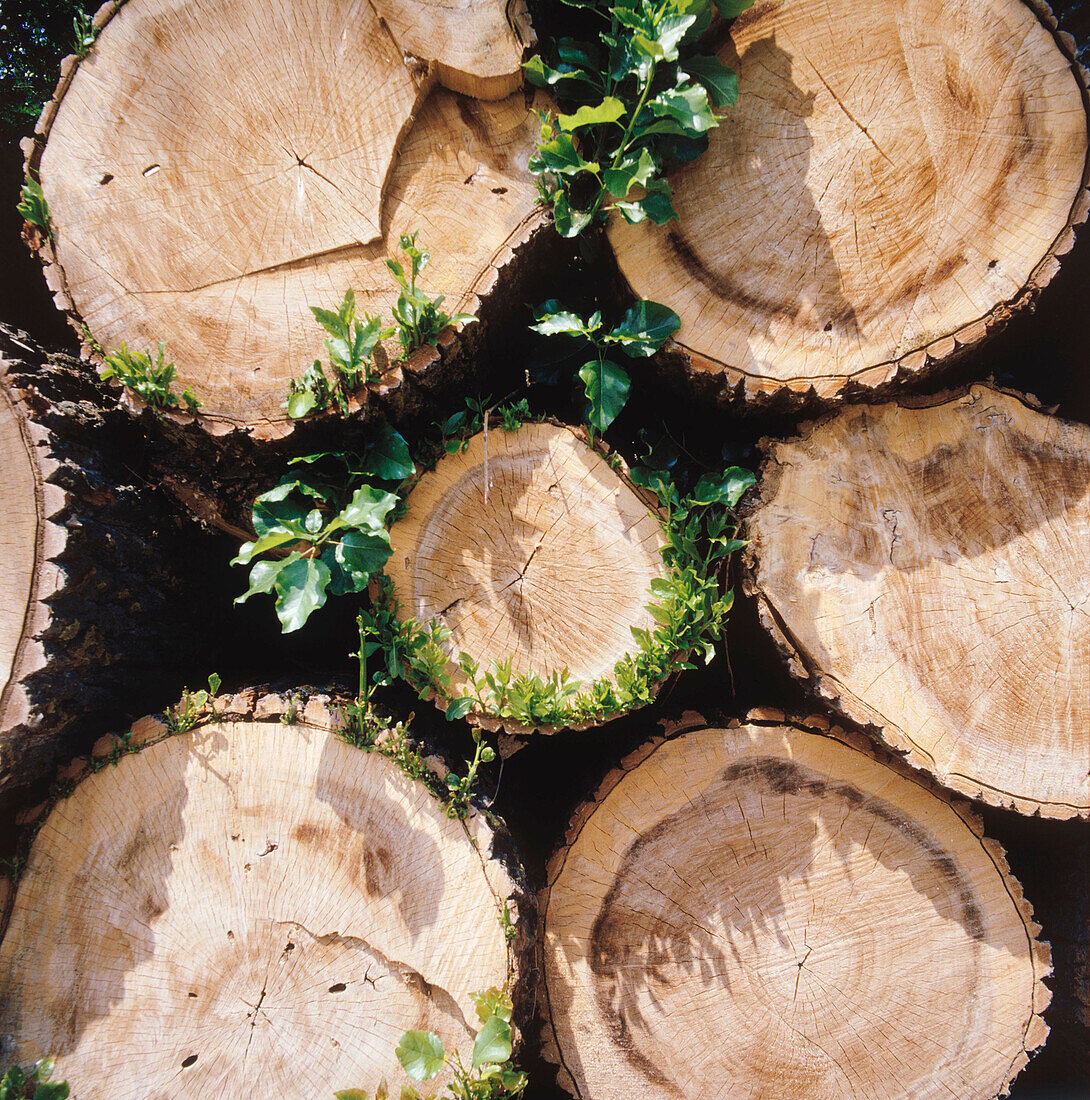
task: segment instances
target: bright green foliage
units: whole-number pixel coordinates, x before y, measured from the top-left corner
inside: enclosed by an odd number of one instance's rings
[[[451,1100],[513,1100],[523,1094],[528,1078],[511,1063],[513,1040],[510,1022],[512,1011],[511,997],[503,990],[494,988],[473,996],[482,1025],[474,1044],[468,1067],[457,1051],[448,1054],[438,1036],[429,1031],[408,1031],[403,1034],[395,1052],[405,1072],[414,1082],[429,1081],[438,1076],[446,1065],[452,1072],[452,1080],[446,1085]],[[336,1093],[338,1100],[371,1100],[366,1090],[347,1090]],[[425,1100],[415,1087],[406,1085],[401,1089],[401,1100]],[[384,1100],[388,1094],[383,1080],[373,1100]]]
[[[364,592],[372,575],[380,571],[392,552],[386,525],[388,514],[398,505],[397,484],[415,471],[405,440],[386,424],[374,435],[364,453],[319,453],[293,459],[292,465],[306,468],[285,474],[277,485],[256,499],[251,517],[256,538],[243,544],[231,564],[251,565],[249,590],[235,602],[243,602],[254,594],[272,592],[283,633],[295,631],[332,595]]]
[[[189,413],[195,414],[201,403],[194,395],[191,388],[187,388],[179,398],[171,389],[176,372],[175,362],[165,362],[165,344],[159,341],[157,354],[154,361],[150,349],[144,352],[130,351],[124,343],[106,354],[101,376],[105,380],[117,379],[123,386],[130,389],[152,408],[168,410],[179,408],[183,403]]]
[[[587,361],[579,371],[588,402],[586,420],[591,432],[603,432],[611,425],[626,403],[630,388],[630,376],[625,368],[606,356],[606,350],[611,348],[631,357],[647,357],[653,355],[680,326],[680,318],[669,308],[658,303],[642,300],[628,310],[619,324],[605,331],[600,311],[596,311],[586,320],[572,312],[562,309],[558,300],[551,299],[539,306],[531,329],[545,335],[565,335],[588,340],[595,352],[595,358]]]
[[[208,689],[191,692],[187,687],[183,689],[183,697],[181,703],[163,712],[163,716],[168,729],[174,733],[184,733],[195,727],[202,718],[206,709],[211,720],[216,720],[215,700],[221,684],[221,677],[213,672],[208,678]]]
[[[409,235],[400,235],[399,245],[406,258],[406,264],[388,258],[385,263],[394,276],[400,288],[398,300],[393,309],[393,316],[397,326],[397,335],[406,355],[427,344],[436,345],[441,331],[452,323],[471,323],[477,320],[474,315],[459,313],[452,316],[440,310],[446,296],[431,298],[418,286],[417,280],[430,260],[430,253],[422,246],[417,245],[418,230]]]
[[[531,418],[531,414],[528,401],[525,397],[518,401],[499,406],[496,411],[500,418],[500,427],[504,432],[515,432],[527,421]]]
[[[94,24],[92,13],[82,9],[77,10],[72,22],[73,34],[73,53],[80,59],[85,58],[96,40],[98,31]]]
[[[380,318],[365,314],[362,324],[356,317],[355,292],[349,287],[340,306],[335,312],[311,306],[313,315],[330,336],[325,345],[329,354],[330,379],[317,359],[299,380],[293,379],[289,384],[288,398],[284,406],[290,417],[298,419],[316,410],[323,410],[335,403],[343,414],[348,413],[348,396],[371,378],[369,365],[377,345],[394,334],[394,328],[383,328]]]
[[[551,204],[558,233],[571,238],[604,217],[610,203],[630,224],[649,219],[659,225],[677,217],[664,171],[669,162],[691,160],[707,149],[707,132],[719,124],[713,109],[733,105],[737,97],[737,75],[714,56],[699,53],[699,41],[713,18],[712,0],[592,0],[572,6],[592,9],[602,20],[597,42],[560,38],[550,62],[537,55],[523,66],[529,82],[548,89],[563,110],[554,118],[542,112],[539,146],[530,163],[542,200]],[[753,0],[714,0],[722,14],[730,18],[749,7]]]
[[[32,1068],[24,1070],[17,1066],[10,1067],[0,1079],[0,1100],[66,1100],[70,1095],[70,1088],[66,1082],[50,1082],[55,1062],[49,1057],[38,1061]]]
[[[23,184],[21,191],[21,199],[16,208],[25,221],[39,230],[47,237],[51,236],[49,208],[40,183],[28,177]]]

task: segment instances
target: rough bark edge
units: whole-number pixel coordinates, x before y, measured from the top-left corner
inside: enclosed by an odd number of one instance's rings
[[[755,601],[760,621],[792,676],[846,720],[861,727],[914,770],[966,798],[1022,814],[1061,820],[1090,817],[1090,806],[1080,807],[1068,803],[1044,802],[988,787],[978,780],[958,783],[945,776],[936,776],[925,757],[899,727],[861,701],[846,697],[836,677],[823,669],[790,630],[761,586],[762,548],[753,539],[741,553],[740,587],[743,593]],[[762,438],[760,445],[766,456],[759,471],[758,489],[742,509],[743,534],[747,532],[751,518],[767,504],[777,491],[781,474],[777,456],[778,447],[784,442],[803,443],[842,412],[838,409],[799,425],[796,434],[788,440]],[[1081,423],[1054,416],[1035,396],[985,382],[973,382],[932,395],[899,395],[888,402],[907,409],[927,409],[958,401],[978,391],[1014,398],[1034,413],[1051,416],[1062,423],[1085,429]]]
[[[709,723],[699,712],[687,711],[676,721],[661,721],[663,733],[655,735],[627,755],[603,777],[590,795],[576,807],[566,831],[546,863],[546,884],[538,893],[537,965],[540,969],[539,999],[541,1055],[545,1061],[558,1067],[557,1083],[579,1100],[585,1100],[566,1064],[554,1029],[545,975],[546,925],[550,892],[563,869],[567,854],[600,804],[624,778],[670,740],[695,730],[720,728],[735,729],[745,725],[776,727],[787,725],[803,732],[830,737],[878,762],[947,805],[966,826],[996,868],[1025,928],[1034,975],[1029,1017],[1023,1032],[1022,1049],[1013,1059],[997,1097],[1009,1096],[1010,1086],[1035,1052],[1044,1045],[1050,1030],[1042,1015],[1052,1000],[1052,992],[1043,982],[1052,972],[1051,943],[1040,938],[1041,927],[1033,918],[1033,905],[1025,896],[1020,882],[1013,876],[1002,843],[984,836],[983,821],[971,806],[938,785],[932,778],[906,766],[903,760],[864,736],[832,724],[821,713],[795,717],[773,707],[751,708],[744,717]]]
[[[526,1034],[536,998],[537,921],[536,898],[531,890],[514,840],[503,819],[481,807],[473,796],[470,812],[462,822],[466,835],[480,858],[484,876],[496,903],[498,924],[506,903],[515,934],[507,943],[509,991],[515,1007],[514,1024],[519,1031]],[[337,709],[353,701],[349,697],[305,690],[283,694],[257,687],[215,697],[216,717],[204,716],[193,728],[217,722],[251,722],[305,726],[321,731],[336,732],[344,723]],[[170,730],[160,715],[148,715],[131,724],[127,745],[119,734],[106,734],[96,741],[89,754],[77,756],[58,767],[50,791],[42,801],[21,809],[14,820],[20,828],[20,851],[28,851],[41,826],[58,803],[69,796],[86,776],[122,755],[128,755],[182,733]],[[6,932],[17,891],[17,879],[8,872],[0,876],[0,941]],[[425,759],[433,774],[441,777],[446,764],[434,755]]]
[[[601,720],[558,725],[526,725],[479,710],[472,710],[463,718],[469,725],[501,736],[500,755],[505,758],[520,750],[534,733],[547,736],[566,730],[581,732],[598,728],[653,704],[668,682],[682,670],[675,668],[670,674],[655,682],[651,700],[618,711]],[[599,434],[592,440],[583,425],[570,425],[550,415],[535,422],[548,424],[571,433],[577,441],[603,458],[623,485],[627,487],[660,522],[665,522],[665,513],[656,495],[649,490],[635,484],[631,479],[629,466],[621,455],[610,447]],[[441,711],[445,710],[445,704],[433,689],[418,695],[423,701],[432,703]],[[497,413],[489,419],[489,431],[498,430],[500,421]],[[689,653],[676,653],[673,662],[685,661]],[[411,482],[410,491],[427,471],[423,471]],[[370,591],[373,600],[378,596],[378,588],[372,584]]]
[[[811,412],[834,405],[891,399],[906,385],[919,382],[955,366],[1000,332],[1015,315],[1034,307],[1040,295],[1061,269],[1060,257],[1067,255],[1075,244],[1076,232],[1090,216],[1090,72],[1077,58],[1077,43],[1071,34],[1062,30],[1047,0],[1022,0],[1052,37],[1076,80],[1087,119],[1088,149],[1082,176],[1065,225],[1016,295],[994,306],[987,314],[896,358],[862,368],[849,374],[779,380],[753,374],[693,350],[681,340],[670,339],[657,361],[664,374],[723,407],[744,411]],[[628,283],[617,264],[619,277],[629,294],[639,299]]]
[[[64,586],[63,574],[55,562],[67,546],[67,530],[60,523],[58,517],[68,504],[68,493],[48,480],[61,467],[51,453],[49,432],[33,420],[27,404],[27,392],[8,376],[19,361],[4,358],[5,347],[0,343],[0,383],[11,402],[33,473],[37,526],[31,587],[19,642],[16,649],[10,678],[0,690],[0,734],[7,738],[23,732],[32,733],[40,721],[40,714],[36,714],[26,686],[26,678],[47,665],[47,656],[40,636],[50,627],[52,616],[47,601]],[[10,335],[10,342],[23,347],[32,357],[36,351]]]
[[[381,411],[419,402],[419,389],[431,390],[459,371],[478,349],[485,317],[477,324],[461,328],[449,325],[439,336],[437,346],[425,345],[402,360],[380,366],[379,375],[354,394],[349,402],[350,412],[368,418],[374,414],[369,407],[377,401]],[[540,205],[515,226],[456,305],[458,312],[487,313],[492,293],[511,273],[507,269],[532,241],[545,236],[539,231],[551,221]],[[54,303],[79,339],[81,357],[101,368],[105,364],[72,297],[51,235],[28,245],[42,264],[44,277]],[[243,435],[262,442],[282,440],[294,434],[298,421],[286,418],[282,421],[263,420],[250,424],[207,413],[190,414],[175,410],[157,410],[164,420],[180,426],[195,425],[212,437]],[[24,156],[24,177],[38,179],[40,164],[56,115],[82,59],[71,53],[61,61],[59,81],[51,99],[45,103],[32,135],[19,142]],[[383,179],[382,196],[404,139],[437,82],[442,84],[443,63],[432,59],[419,86],[417,100],[395,143],[395,151]],[[537,41],[525,0],[509,0],[506,11],[507,22],[529,48]],[[106,0],[92,19],[96,36],[129,0]],[[122,405],[136,416],[149,408],[138,396],[122,389]],[[307,419],[321,421],[341,419],[332,408]],[[411,380],[410,392],[402,401],[397,400],[406,378]],[[514,94],[522,84],[521,71],[510,94]],[[525,271],[527,265],[519,263],[516,268]]]

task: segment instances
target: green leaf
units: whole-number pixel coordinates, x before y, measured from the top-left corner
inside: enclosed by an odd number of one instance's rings
[[[231,559],[230,565],[245,565],[250,563],[255,556],[298,539],[295,533],[281,529],[261,536],[256,540],[242,544],[235,558]]]
[[[550,299],[534,310],[536,323],[530,326],[531,330],[547,335],[564,334],[574,336],[587,336],[586,323],[575,313],[561,309],[558,300]]]
[[[723,17],[727,19],[734,18],[750,8],[756,0],[714,0],[715,5]]]
[[[355,491],[351,501],[340,514],[340,518],[345,525],[376,530],[384,528],[386,515],[396,506],[398,499],[396,495],[365,484]]]
[[[603,184],[612,196],[619,199],[624,199],[633,185],[645,186],[657,170],[657,166],[649,151],[645,148],[640,148],[638,155],[630,155],[615,168],[604,170],[602,174]]]
[[[558,124],[567,132],[583,126],[604,124],[614,122],[624,117],[626,111],[624,103],[618,98],[611,96],[607,96],[596,106],[583,105],[573,114],[568,115],[562,114],[558,117]]]
[[[666,224],[669,220],[679,218],[667,194],[660,192],[652,192],[641,199],[631,202],[616,202],[614,206],[629,224],[637,224],[648,219],[659,225]]]
[[[511,1019],[513,1007],[510,996],[502,989],[494,986],[482,993],[471,993],[470,997],[474,1002],[479,1020],[484,1024],[491,1016],[496,1016],[509,1023]]]
[[[721,62],[718,57],[700,55],[688,59],[684,62],[683,70],[705,88],[712,103],[716,107],[734,106],[738,97],[738,77],[735,71]]]
[[[348,335],[348,327],[339,314],[317,307],[310,307],[312,313],[321,326],[334,337],[345,339]]]
[[[312,612],[326,603],[326,589],[331,578],[330,570],[324,562],[314,559],[294,556],[284,563],[275,579],[276,609],[283,633],[295,632],[304,625]]]
[[[473,1049],[472,1058],[473,1068],[484,1064],[499,1064],[508,1060],[512,1052],[512,1035],[510,1025],[498,1016],[492,1016],[485,1023],[476,1038]]]
[[[627,354],[639,357],[650,357],[680,328],[681,320],[675,312],[662,304],[642,299],[628,310],[618,325],[602,339],[608,342],[622,344]]]
[[[302,524],[308,509],[293,500],[285,500],[266,502],[259,497],[255,502],[252,514],[254,528],[259,537],[276,532],[290,532],[301,538],[305,535]]]
[[[370,1094],[365,1090],[355,1089],[339,1090],[334,1095],[337,1100],[369,1100]]]
[[[562,237],[571,238],[579,235],[591,222],[591,216],[589,212],[571,209],[566,195],[562,191],[556,195],[553,204],[553,213],[555,227]]]
[[[664,16],[659,22],[656,29],[656,39],[663,50],[663,59],[669,61],[676,61],[678,56],[678,47],[690,29],[695,23],[697,18],[695,14],[673,14]]]
[[[734,465],[721,473],[703,475],[690,495],[693,502],[700,505],[706,505],[716,503],[732,507],[736,505],[745,491],[756,483],[755,475],[750,471]]]
[[[392,481],[400,481],[412,475],[415,469],[406,440],[388,424],[383,423],[377,437],[367,447],[366,460],[369,474],[381,480]]]
[[[647,108],[653,116],[675,120],[687,135],[700,134],[718,125],[717,120],[711,109],[705,89],[699,85],[689,85],[675,88],[661,93],[648,103]]]
[[[263,561],[255,563],[249,575],[249,588],[245,593],[234,600],[236,604],[245,602],[250,596],[270,591],[273,587],[277,576],[288,559],[281,561]]]
[[[406,1031],[402,1036],[396,1051],[398,1060],[408,1076],[415,1081],[423,1081],[435,1077],[443,1068],[445,1051],[442,1043],[436,1035],[429,1031]]]
[[[538,146],[537,157],[548,171],[562,175],[573,175],[584,170],[594,172],[598,171],[598,163],[584,161],[577,149],[570,134],[561,132],[552,140]]]
[[[66,1100],[70,1095],[70,1089],[68,1084],[64,1082],[57,1083],[44,1083],[37,1085],[33,1095],[33,1100]]]
[[[595,430],[602,432],[608,428],[625,405],[630,387],[630,378],[624,368],[609,360],[595,360],[584,365],[578,374],[585,384],[585,392],[590,405],[588,421]]]
[[[447,707],[445,714],[446,720],[451,721],[458,719],[463,718],[473,709],[474,701],[471,697],[463,697],[452,701]]]
[[[384,529],[376,531],[349,530],[344,533],[335,547],[335,556],[339,565],[348,573],[362,576],[364,586],[370,574],[380,571],[390,557],[391,547],[389,533]],[[362,586],[356,590],[362,590]]]

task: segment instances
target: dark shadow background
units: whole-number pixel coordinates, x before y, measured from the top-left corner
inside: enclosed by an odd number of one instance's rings
[[[596,730],[537,738],[504,765],[485,770],[483,785],[519,843],[532,887],[541,887],[545,862],[567,826],[573,808],[594,789],[603,773],[656,729],[656,722],[691,707],[709,716],[742,714],[752,705],[768,704],[805,715],[823,709],[788,675],[748,600],[739,599],[729,623],[729,654],[673,683],[653,708]],[[1053,1030],[1046,1045],[1017,1080],[1010,1095],[1017,1100],[1071,1100],[1090,1096],[1090,1014],[1088,982],[1090,824],[1047,821],[984,808],[987,833],[1000,840],[1052,947],[1055,972],[1049,982],[1055,997],[1045,1017]],[[52,303],[39,267],[19,242],[21,220],[14,210],[23,173],[18,139],[31,129],[35,118],[18,112],[19,102],[51,95],[59,58],[71,42],[73,0],[0,0],[0,320],[21,328],[47,347],[74,352],[73,335]],[[333,600],[298,634],[281,637],[268,600],[234,607],[230,599],[245,588],[242,572],[226,565],[238,546],[226,536],[211,533],[194,552],[207,562],[207,582],[194,605],[208,626],[207,668],[194,670],[191,685],[217,667],[228,691],[251,683],[354,683],[355,609],[349,600]],[[993,378],[1000,384],[1035,394],[1064,417],[1090,422],[1090,232],[1085,231],[1033,311],[1018,316],[1005,330],[950,371],[915,388],[932,392],[969,379]],[[577,349],[527,332],[528,307],[551,296],[582,310],[620,308],[619,278],[607,253],[592,241],[568,249],[567,263],[538,274],[526,293],[527,310],[514,317],[491,346],[503,351],[482,361],[479,396],[529,395],[533,408],[574,420],[582,414],[571,379],[581,362]],[[791,434],[799,417],[767,413],[749,417],[701,406],[684,393],[642,374],[637,364],[631,401],[610,433],[611,443],[631,461],[645,441],[681,453],[680,463],[736,461],[756,465],[761,436]],[[381,693],[381,703],[401,717],[416,712],[416,732],[464,752],[469,739],[461,723],[452,726],[400,684]],[[1090,45],[1090,0],[1055,0],[1054,9],[1077,40],[1085,63]],[[533,1081],[527,1100],[553,1100],[567,1095],[552,1084],[554,1070],[539,1061],[532,1035],[523,1057]],[[531,6],[542,38],[573,14],[557,0],[539,0]],[[172,680],[161,685],[162,706],[176,701],[183,685]],[[465,394],[449,395],[445,412],[459,408]],[[424,433],[425,424],[405,424],[407,436]]]

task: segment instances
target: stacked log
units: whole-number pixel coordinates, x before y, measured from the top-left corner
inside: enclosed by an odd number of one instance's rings
[[[391,527],[393,552],[387,568],[400,616],[425,624],[437,622],[451,632],[445,644],[452,694],[473,690],[457,658],[464,651],[485,670],[510,659],[514,675],[536,674],[544,680],[565,670],[582,683],[613,676],[616,662],[636,648],[631,629],[652,629],[650,582],[667,574],[661,555],[665,540],[656,504],[629,480],[624,468],[590,445],[584,431],[550,423],[529,423],[512,432],[494,429],[472,437],[462,451],[444,457],[410,492],[407,514]],[[471,721],[520,734],[526,727],[475,706]]]
[[[450,1051],[471,1048],[477,1027],[471,993],[521,982],[519,888],[498,852],[493,826],[474,810],[463,821],[449,816],[422,781],[408,777],[386,754],[356,748],[336,736],[337,719],[325,700],[312,698],[293,725],[287,699],[250,694],[221,700],[212,721],[174,735],[150,718],[137,723],[123,741],[100,746],[107,758],[66,769],[65,778],[77,785],[52,807],[33,843],[0,952],[0,1027],[7,1057],[26,1063],[50,1054],[81,1097],[267,1095],[316,1095],[399,1076],[395,1049],[403,1031],[421,1026],[436,1032]]]
[[[723,728],[697,727],[652,741],[625,760],[574,818],[566,840],[551,862],[542,899],[545,1054],[560,1067],[559,1080],[574,1096],[607,1100],[636,1096],[699,1097],[994,1097],[1002,1093],[1048,1033],[1040,1014],[1048,1004],[1049,951],[997,844],[986,839],[974,814],[907,770],[875,759],[862,740],[824,726],[818,729],[752,717]]]
[[[724,124],[712,132],[708,152],[670,176],[681,224],[611,223],[610,236],[623,274],[639,296],[670,303],[683,320],[678,342],[689,378],[722,398],[736,390],[748,401],[789,403],[812,391],[825,400],[878,389],[948,361],[959,349],[972,347],[1035,297],[1052,278],[1090,209],[1085,74],[1048,9],[1016,0],[900,0],[862,4],[821,0],[762,0],[735,21],[718,57],[739,71],[740,100]]]
[[[170,0],[129,0],[100,9],[96,45],[86,60],[69,59],[54,101],[47,106],[28,151],[28,171],[40,178],[51,212],[51,236],[41,244],[48,282],[78,331],[108,349],[124,342],[138,350],[165,340],[182,388],[190,385],[204,404],[201,421],[217,432],[246,426],[265,436],[282,435],[291,427],[282,406],[289,383],[322,351],[324,337],[309,307],[334,308],[352,286],[362,312],[389,314],[398,294],[385,260],[400,259],[399,236],[420,229],[435,258],[424,280],[432,294],[446,293],[449,313],[477,311],[503,266],[541,221],[526,164],[538,123],[521,93],[519,61],[532,33],[520,4],[461,5],[310,1],[284,6],[244,0],[195,7]],[[426,369],[435,352],[415,359],[413,368]]]
[[[756,596],[761,617],[795,672],[850,719],[872,727],[911,762],[962,794],[1029,813],[1062,818],[1090,814],[1090,722],[1090,429],[1047,415],[1019,396],[976,384],[963,394],[848,409],[805,427],[800,437],[771,446],[758,498],[749,518],[746,589]]]

